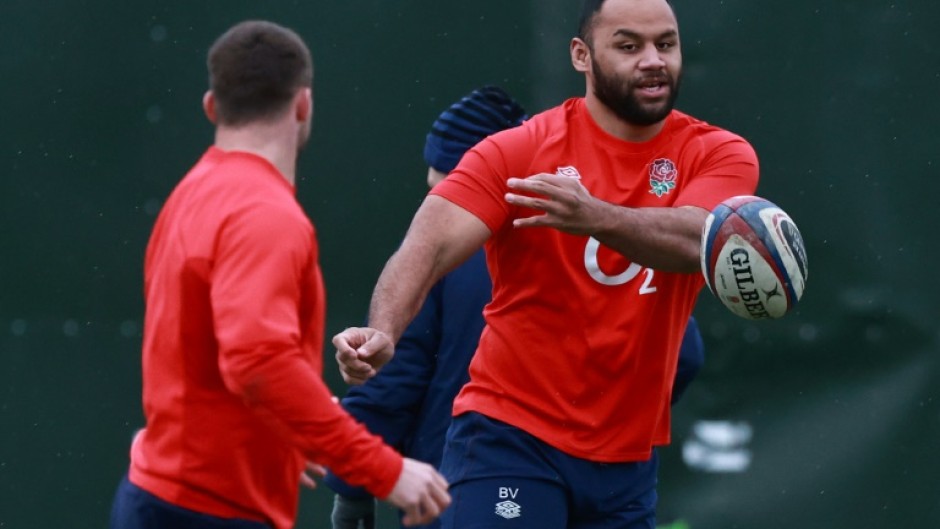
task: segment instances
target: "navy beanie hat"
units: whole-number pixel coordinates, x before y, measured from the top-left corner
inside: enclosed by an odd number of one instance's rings
[[[428,165],[446,174],[452,170],[466,151],[491,134],[520,125],[527,117],[523,108],[510,96],[500,88],[488,85],[475,90],[443,112],[434,123],[427,136],[424,151],[424,158]]]

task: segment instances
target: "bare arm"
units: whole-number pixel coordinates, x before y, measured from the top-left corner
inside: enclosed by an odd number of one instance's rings
[[[348,328],[332,338],[337,350],[336,358],[346,383],[360,384],[374,375],[375,371],[390,360],[394,351],[394,345],[419,310],[429,290],[442,276],[461,263],[481,247],[490,235],[490,229],[477,217],[446,199],[430,194],[418,210],[401,246],[386,264],[374,290],[370,307],[369,328]]]
[[[701,232],[709,212],[704,209],[690,206],[677,208],[629,208],[605,202],[594,197],[576,179],[552,174],[540,174],[524,179],[509,179],[508,185],[511,189],[538,195],[534,197],[507,192],[506,200],[512,204],[544,211],[546,214],[514,220],[515,227],[551,227],[569,233],[592,236],[606,246],[622,254],[640,265],[665,271],[691,273],[698,271]]]
[[[700,255],[701,233],[709,212],[701,208],[690,206],[675,208],[627,208],[604,203],[606,207],[611,209],[610,214],[604,218],[607,222],[593,235],[600,243],[630,258],[641,265],[665,271],[688,273],[694,273],[700,271]]]
[[[370,326],[388,333],[396,342],[419,309],[429,290],[441,277],[464,261],[483,245],[491,232],[479,218],[451,202],[438,196],[429,195],[418,210],[402,245],[387,263],[378,281],[371,301],[369,318]]]

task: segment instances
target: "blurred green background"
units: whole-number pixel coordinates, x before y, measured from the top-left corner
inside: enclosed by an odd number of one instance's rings
[[[374,281],[426,191],[421,151],[428,126],[445,106],[484,82],[502,85],[532,113],[583,93],[583,80],[570,68],[567,49],[579,11],[574,0],[439,2],[410,0],[141,2],[3,0],[0,4],[0,151],[2,218],[0,229],[0,528],[105,527],[115,485],[126,468],[130,435],[143,424],[140,402],[141,265],[149,230],[166,195],[212,140],[212,130],[201,114],[200,99],[206,87],[205,54],[212,40],[233,23],[248,18],[266,18],[296,28],[313,50],[316,71],[314,135],[301,159],[298,197],[317,226],[328,293],[328,336],[362,319]],[[707,340],[707,367],[675,410],[673,445],[663,449],[659,515],[663,526],[712,529],[940,527],[940,303],[940,283],[928,272],[938,253],[934,204],[940,192],[940,32],[940,4],[927,0],[816,2],[811,1],[675,0],[682,31],[685,74],[679,109],[748,137],[760,155],[763,176],[758,192],[787,210],[803,231],[811,267],[806,295],[796,311],[779,321],[754,323],[736,318],[703,293],[696,313]],[[328,527],[330,492],[302,492],[298,528]],[[339,395],[345,390],[327,351],[326,378]]]

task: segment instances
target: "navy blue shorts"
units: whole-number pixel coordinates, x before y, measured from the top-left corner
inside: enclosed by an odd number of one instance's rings
[[[658,459],[655,452],[649,461],[621,463],[601,463],[570,456],[515,427],[476,413],[466,413],[455,418],[448,432],[441,469],[450,484],[452,503],[442,516],[442,529],[477,529],[510,527],[518,529],[654,529]]]
[[[168,528],[181,529],[273,529],[270,525],[257,521],[238,519],[222,518],[201,513],[180,507],[165,501],[131,483],[125,474],[118,487],[113,503],[110,521],[110,529],[164,529]]]

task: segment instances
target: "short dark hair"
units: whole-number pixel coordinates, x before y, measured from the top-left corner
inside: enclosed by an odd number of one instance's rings
[[[578,33],[578,37],[590,46],[592,45],[589,37],[592,31],[597,14],[604,4],[605,0],[583,0],[579,22]],[[674,12],[675,10],[670,0],[665,1]]]
[[[578,36],[581,40],[590,45],[589,35],[592,31],[596,14],[601,8],[605,0],[584,0],[582,4],[582,8],[579,21]]]
[[[313,69],[311,55],[303,40],[292,30],[271,22],[254,20],[239,23],[228,30],[215,41],[209,51],[207,61],[209,76],[209,86],[215,97],[218,123],[231,126],[274,118],[286,109],[297,90],[312,86]]]

